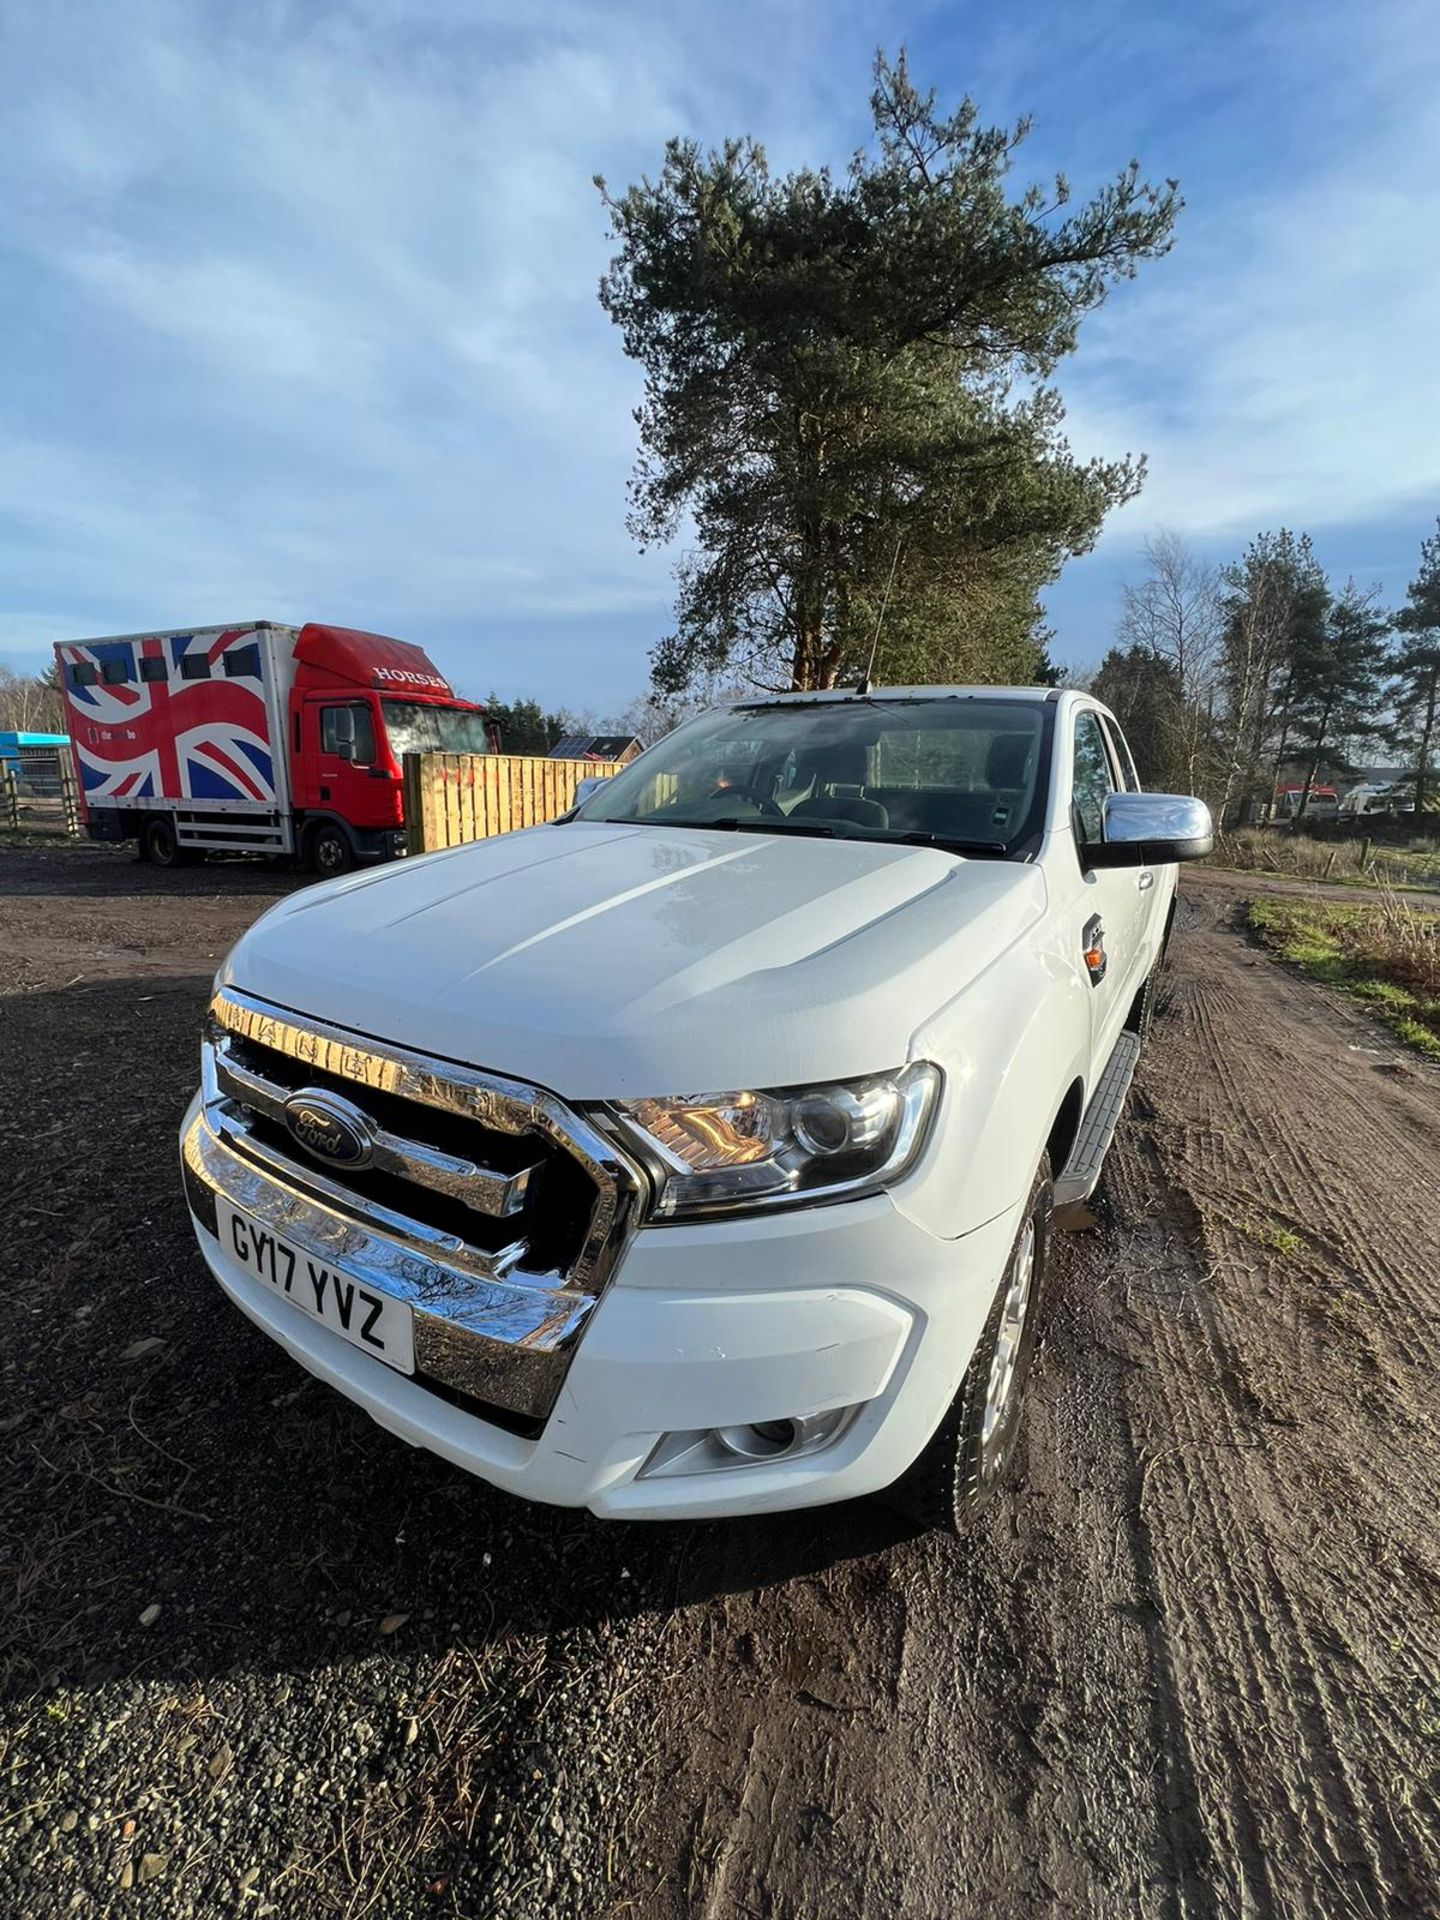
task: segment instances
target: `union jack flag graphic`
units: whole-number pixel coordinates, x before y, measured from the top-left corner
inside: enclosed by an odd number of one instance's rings
[[[248,801],[273,804],[276,797],[264,681],[265,654],[254,629],[238,628],[215,634],[184,634],[60,647],[66,695],[71,711],[71,732],[86,802],[131,801],[147,798]]]

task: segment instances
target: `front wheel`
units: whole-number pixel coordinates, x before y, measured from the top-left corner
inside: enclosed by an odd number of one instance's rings
[[[312,871],[322,878],[330,878],[349,872],[356,862],[349,836],[336,824],[322,821],[311,830],[307,845],[307,863]]]
[[[893,1502],[922,1525],[956,1533],[965,1532],[999,1489],[1012,1463],[1020,1431],[1023,1396],[1033,1360],[1049,1257],[1053,1188],[1048,1152],[1036,1171],[1018,1231],[985,1326],[954,1402],[926,1450],[890,1492]]]

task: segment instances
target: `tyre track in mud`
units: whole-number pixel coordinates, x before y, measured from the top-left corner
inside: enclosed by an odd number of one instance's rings
[[[1410,1063],[1379,1030],[1251,948],[1236,921],[1234,883],[1208,874],[1189,881],[1151,1045],[1107,1173],[1098,1231],[1062,1239],[1016,1489],[966,1542],[876,1537],[884,1521],[862,1507],[701,1534],[668,1631],[652,1885],[636,1901],[643,1914],[729,1916],[1052,1914],[1396,1916],[1440,1911],[1440,1577],[1435,1570],[1440,1259],[1440,1075]]]
[[[1172,1544],[1157,1564],[1157,1595],[1192,1682],[1185,1708],[1206,1824],[1238,1871],[1237,1910],[1261,1913],[1304,1910],[1304,1875],[1327,1912],[1422,1912],[1435,1903],[1436,1745],[1396,1726],[1394,1679],[1434,1698],[1438,1637],[1433,1606],[1386,1575],[1397,1547],[1423,1550],[1433,1538],[1440,1077],[1410,1065],[1367,1027],[1334,1021],[1330,1005],[1303,982],[1251,952],[1235,925],[1234,896],[1208,879],[1190,887],[1175,967],[1162,1000],[1167,1031],[1140,1078],[1147,1129],[1173,1205],[1194,1206],[1206,1281],[1188,1327],[1156,1320],[1156,1382],[1173,1407],[1179,1444],[1158,1484],[1151,1534]],[[1202,1564],[1177,1552],[1192,1526],[1228,1547]],[[1194,1388],[1211,1367],[1227,1388],[1217,1406]],[[1117,1185],[1131,1177],[1134,1157],[1121,1154]]]

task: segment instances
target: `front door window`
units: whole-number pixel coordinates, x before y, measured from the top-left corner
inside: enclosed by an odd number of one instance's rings
[[[1086,845],[1098,845],[1104,838],[1104,812],[1106,799],[1115,788],[1099,718],[1093,711],[1085,710],[1077,716],[1074,736],[1072,782],[1072,796],[1078,819],[1081,838]]]
[[[348,759],[356,765],[369,766],[375,761],[375,746],[372,713],[367,705],[356,703],[323,706],[320,711],[321,749],[325,754]],[[347,754],[342,750],[347,747],[352,750]]]

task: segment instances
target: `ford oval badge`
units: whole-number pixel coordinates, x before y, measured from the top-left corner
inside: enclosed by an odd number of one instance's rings
[[[317,1159],[348,1168],[362,1168],[370,1163],[373,1149],[372,1124],[361,1111],[339,1096],[322,1089],[300,1089],[284,1102],[285,1121],[290,1133],[305,1150]]]

